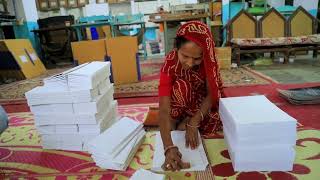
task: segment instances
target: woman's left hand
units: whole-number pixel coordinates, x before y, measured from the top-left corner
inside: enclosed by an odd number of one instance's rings
[[[194,123],[193,118],[191,118],[187,124],[189,125],[186,125],[186,133],[185,137],[186,141],[186,145],[187,149],[189,147],[193,150],[197,148],[199,145],[198,129],[198,125]]]

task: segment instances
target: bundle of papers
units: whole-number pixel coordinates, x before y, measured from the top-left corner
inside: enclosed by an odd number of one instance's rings
[[[316,86],[316,87],[303,88],[299,88],[286,90],[281,90],[279,89],[278,91],[281,97],[285,98],[288,101],[293,104],[299,105],[308,104],[320,104],[320,86]]]
[[[182,161],[190,164],[191,167],[188,169],[181,169],[181,171],[205,171],[207,166],[208,166],[208,162],[207,157],[201,140],[200,133],[199,136],[200,143],[199,146],[194,150],[189,149],[191,148],[186,148],[185,143],[185,131],[172,131],[171,134],[172,140],[174,145],[178,147],[180,152],[182,155]],[[160,133],[159,131],[156,135],[156,139],[155,152],[154,154],[152,170],[156,171],[157,172],[164,172],[164,171],[161,167],[163,164],[165,160],[163,143],[161,137]]]
[[[114,124],[108,129],[88,143],[88,150],[91,155],[97,166],[106,169],[125,171],[130,163],[139,147],[143,141],[145,136],[145,132],[143,129],[143,124],[126,117],[123,117]]]
[[[114,88],[109,79],[110,73],[110,62],[91,62],[79,66],[57,75],[48,78],[44,80],[44,86],[37,87],[26,93],[27,102],[35,118],[35,124],[38,131],[42,137],[42,142],[43,148],[50,149],[75,150],[81,151],[87,149],[86,143],[103,132],[117,121],[117,101],[113,100]]]
[[[100,82],[110,77],[110,65],[112,65],[108,62],[92,62],[90,63],[86,63],[76,67],[57,75],[44,79],[44,82],[46,86],[53,87],[62,87],[67,88],[71,91],[75,91],[84,89],[84,90],[96,88]]]
[[[248,96],[246,97],[242,97],[224,98],[220,99],[219,112],[223,125],[224,136],[232,162],[235,171],[288,171],[292,170],[295,157],[295,152],[294,147],[296,143],[297,134],[296,133],[296,120],[284,112],[272,103],[264,96]]]
[[[143,169],[141,169],[137,170],[131,177],[130,180],[163,180],[165,179],[165,175],[153,173],[153,172]]]

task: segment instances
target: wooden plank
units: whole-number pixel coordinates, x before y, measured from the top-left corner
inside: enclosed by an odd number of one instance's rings
[[[108,56],[112,57],[111,58],[113,79],[115,84],[124,84],[138,82],[138,70],[136,58],[136,53],[138,52],[137,37],[133,37],[123,36],[122,37],[118,37],[107,39],[106,42]]]

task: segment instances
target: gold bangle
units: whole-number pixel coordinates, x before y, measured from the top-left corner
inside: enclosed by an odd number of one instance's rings
[[[166,155],[167,151],[171,149],[176,148],[178,149],[178,147],[174,145],[170,146],[169,146],[165,148],[164,155]]]
[[[201,110],[200,108],[199,110],[201,117],[201,121],[205,120],[204,119],[204,115]]]
[[[195,126],[191,125],[188,123],[186,125],[193,128],[199,128],[201,126],[199,125]]]

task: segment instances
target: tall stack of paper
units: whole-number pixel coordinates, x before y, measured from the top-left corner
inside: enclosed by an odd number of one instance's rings
[[[182,161],[188,163],[192,166],[188,169],[181,169],[181,171],[205,171],[207,166],[208,166],[208,162],[207,158],[201,139],[200,134],[198,135],[199,137],[200,142],[199,147],[194,150],[189,149],[191,148],[186,148],[185,143],[185,131],[172,131],[171,134],[172,140],[174,145],[178,147],[180,152],[182,155]],[[159,131],[156,135],[156,139],[155,152],[154,154],[152,170],[159,172],[164,172],[164,171],[161,167],[163,164],[165,160],[163,144],[160,133]]]
[[[57,75],[48,78],[44,80],[45,86],[37,87],[25,94],[32,113],[34,114],[36,127],[42,138],[42,142],[43,148],[50,149],[76,150],[80,151],[88,149],[86,143],[101,133],[115,122],[117,117],[117,101],[113,100],[114,89],[109,79],[110,73],[110,62],[91,62],[79,66]]]
[[[293,118],[281,110],[264,96],[248,96],[246,97],[242,97],[224,98],[220,99],[219,111],[221,119],[223,123],[223,127],[225,138],[232,161],[233,167],[235,171],[288,171],[292,170],[295,157],[295,152],[294,147],[296,143],[296,125],[297,121]]]
[[[115,123],[115,124],[98,136],[96,137],[88,143],[88,151],[93,155],[91,155],[93,159],[99,167],[107,169],[119,170],[122,171],[126,170],[129,164],[133,158],[144,138],[145,134],[142,123],[137,122],[129,118],[125,117]]]

